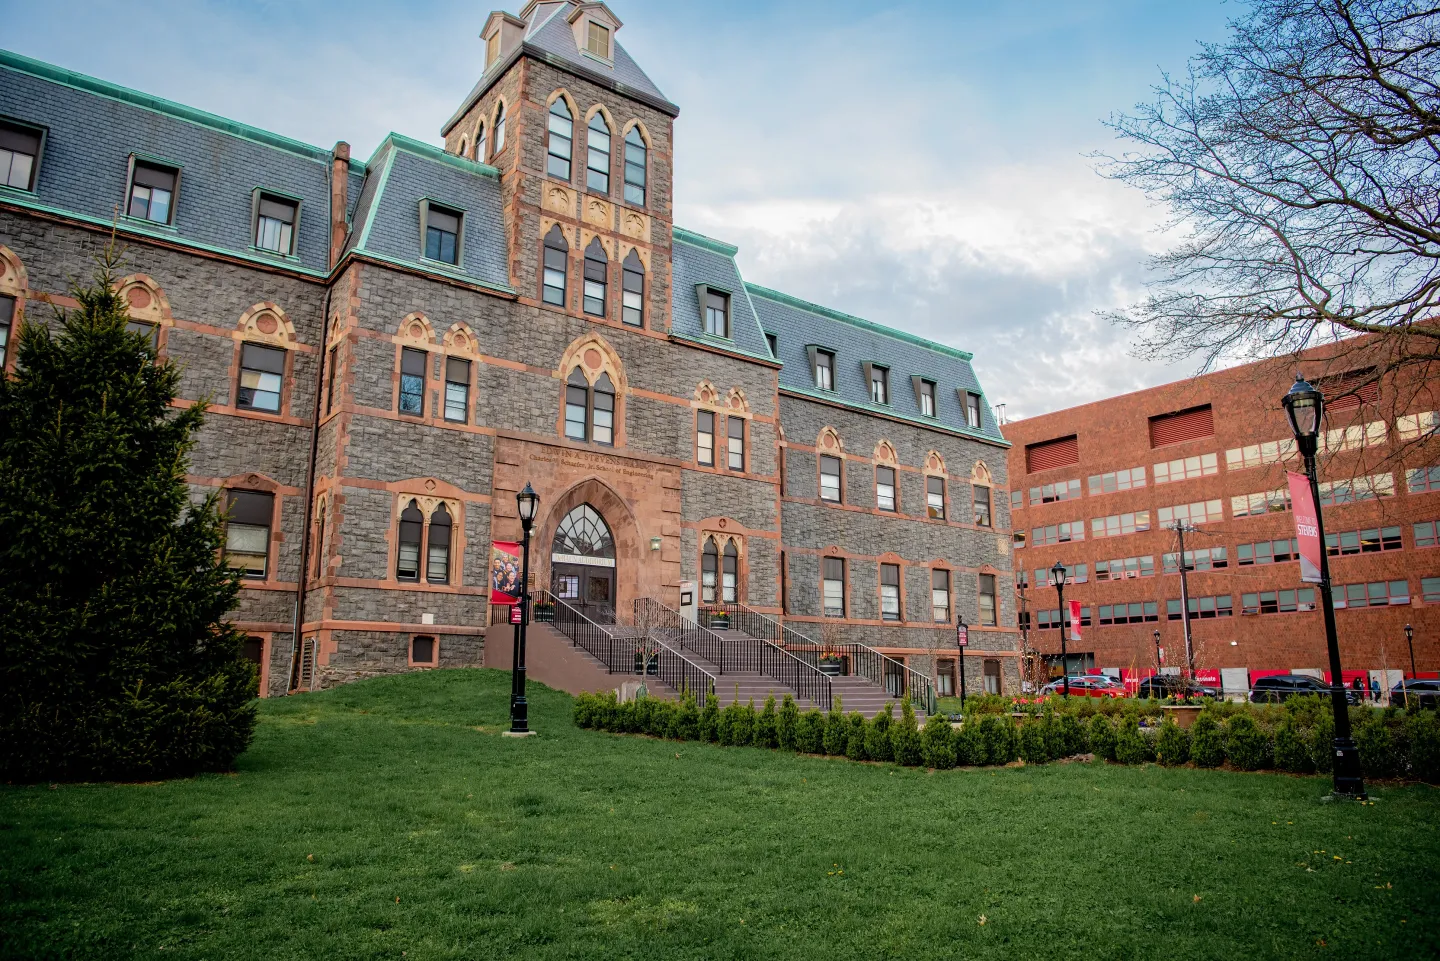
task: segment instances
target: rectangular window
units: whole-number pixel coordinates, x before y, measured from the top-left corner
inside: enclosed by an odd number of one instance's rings
[[[936,417],[935,396],[936,383],[923,379],[920,383],[920,408],[923,416]]]
[[[1084,527],[1082,521],[1073,521],[1031,529],[1031,545],[1038,546],[1084,540]]]
[[[586,387],[571,384],[566,386],[565,423],[565,434],[567,438],[584,441],[587,436],[587,415],[588,393]]]
[[[844,559],[825,557],[823,561],[823,607],[825,617],[845,617],[845,563]]]
[[[871,366],[871,398],[873,403],[889,405],[889,372],[885,367]]]
[[[1237,545],[1237,566],[1264,565],[1292,561],[1298,559],[1298,541],[1291,539],[1273,540]]]
[[[417,636],[412,639],[411,662],[418,665],[425,664],[432,665],[436,663],[436,639],[432,636]]]
[[[1440,577],[1423,577],[1421,582],[1422,584],[1422,598],[1425,604],[1435,604],[1440,603]]]
[[[1395,495],[1395,477],[1390,472],[1344,480],[1320,483],[1321,505],[1323,506],[1372,500]]]
[[[1413,524],[1413,534],[1416,548],[1433,547],[1440,542],[1440,521],[1433,521]]]
[[[1154,576],[1154,556],[1139,556],[1135,557],[1096,562],[1096,581],[1120,580]]]
[[[611,164],[611,137],[610,130],[602,114],[596,113],[591,119],[587,128],[587,158],[586,185],[588,190],[608,195]]]
[[[1401,416],[1395,422],[1398,436],[1401,441],[1411,441],[1440,432],[1440,411],[1434,411]]]
[[[248,579],[265,579],[267,574],[274,501],[274,494],[252,491],[232,490],[227,493],[226,552],[227,563]]]
[[[338,362],[338,346],[329,349],[326,366],[325,410],[327,414],[333,411],[333,403],[334,385],[336,374],[336,366]]]
[[[400,413],[418,416],[423,416],[426,373],[428,355],[425,351],[409,348],[402,348],[399,407]]]
[[[702,466],[714,466],[715,428],[715,414],[708,411],[700,411],[698,415],[697,434],[697,463]]]
[[[1010,492],[1010,506],[1012,511],[1022,509],[1023,507],[1023,492],[1019,490],[1014,490]]]
[[[0,185],[27,191],[34,189],[34,180],[40,149],[40,134],[36,131],[6,123],[0,123]]]
[[[1002,693],[1001,666],[999,659],[983,659],[982,668],[985,694],[998,695]]]
[[[943,477],[929,476],[926,479],[927,503],[927,516],[932,519],[945,519],[945,481]]]
[[[896,492],[896,473],[893,467],[879,466],[876,470],[876,500],[878,510],[897,511]]]
[[[608,262],[598,259],[588,252],[583,260],[582,310],[591,316],[603,317],[607,314]],[[591,252],[598,248],[592,243]]]
[[[610,50],[609,29],[591,20],[588,25],[586,48],[588,52],[604,59],[610,59]]]
[[[936,695],[942,697],[955,696],[955,661],[951,659],[937,659],[936,670]]]
[[[731,415],[727,419],[727,466],[732,471],[745,471],[745,452],[744,443],[745,419]]]
[[[978,526],[992,527],[991,506],[991,491],[989,487],[972,484],[974,523]]]
[[[1227,548],[1221,547],[1214,547],[1185,552],[1185,566],[1187,571],[1196,572],[1204,572],[1228,568]],[[1162,556],[1163,567],[1166,574],[1179,573],[1178,553],[1167,553]]]
[[[729,338],[730,332],[728,311],[729,305],[728,295],[708,290],[706,297],[705,332],[710,335]]]
[[[566,298],[567,258],[566,251],[546,244],[543,251],[544,268],[543,273],[543,288],[542,295],[544,303],[564,307]]]
[[[1406,471],[1408,492],[1413,494],[1425,492],[1440,491],[1440,464],[1429,468],[1411,469]]]
[[[1231,511],[1232,517],[1256,516],[1273,512],[1283,512],[1290,508],[1288,491],[1284,489],[1245,495],[1231,496]]]
[[[471,362],[464,359],[451,357],[446,359],[446,371],[444,420],[463,423],[468,421],[468,401],[471,373]]]
[[[1384,552],[1403,548],[1400,527],[1387,527],[1366,530],[1331,533],[1327,533],[1326,540],[1328,555],[1335,556]]]
[[[881,584],[881,608],[882,620],[889,621],[901,621],[900,582],[900,569],[898,565],[890,564],[880,564]]]
[[[827,351],[820,350],[815,352],[815,367],[814,374],[815,386],[822,390],[834,390],[834,354]]]
[[[602,384],[598,383],[592,393],[592,409],[591,440],[602,445],[613,445],[614,415],[615,396],[607,390],[600,389]],[[606,377],[602,374],[602,382],[609,382]]]
[[[424,256],[430,260],[454,265],[458,263],[458,241],[460,230],[460,215],[433,205],[429,205],[426,220],[425,243]]]
[[[1335,609],[1407,605],[1411,602],[1407,580],[1397,580],[1345,585],[1336,585],[1331,589]]]
[[[499,60],[500,42],[500,31],[498,27],[495,32],[486,40],[486,69],[492,66]]]
[[[1213,452],[1155,464],[1154,469],[1155,484],[1160,484],[1214,475],[1218,472],[1218,456]]]
[[[1280,440],[1226,450],[1226,466],[1229,471],[1252,468],[1293,458],[1296,452],[1294,440]]]
[[[15,311],[15,298],[8,296],[0,295],[0,373],[4,370],[8,355],[8,348]]]
[[[1189,614],[1192,619],[1213,619],[1219,617],[1228,617],[1233,616],[1232,595],[1205,597],[1190,597],[1189,602]],[[1177,599],[1167,600],[1167,619],[1178,620],[1182,619],[1181,602]]]
[[[643,326],[644,312],[643,294],[644,290],[644,275],[642,271],[632,268],[630,258],[627,257],[622,274],[622,322],[628,325],[638,327]]]
[[[1129,469],[1111,472],[1100,475],[1093,475],[1088,478],[1089,494],[1094,495],[1146,487],[1146,476],[1144,467],[1136,467]]]
[[[1091,533],[1093,537],[1110,537],[1150,530],[1150,518],[1148,510],[1136,512],[1091,519]]]
[[[294,232],[298,207],[295,201],[261,194],[258,199],[255,229],[255,247],[284,255],[291,255],[294,251]]]
[[[1178,523],[1198,524],[1223,520],[1222,502],[1217,499],[1208,501],[1170,507],[1159,508],[1159,522],[1162,527]]]
[[[1320,449],[1326,453],[1369,447],[1384,443],[1386,439],[1386,426],[1383,420],[1328,430],[1320,439]]]
[[[1088,568],[1085,563],[1064,565],[1067,583],[1086,583],[1088,579]],[[1050,568],[1037,568],[1034,573],[1036,585],[1042,587],[1053,586]]]
[[[778,359],[778,337],[775,333],[766,332],[765,337],[769,351],[772,357]]]
[[[942,569],[931,570],[932,592],[932,618],[934,622],[947,624],[951,621],[950,598],[951,589],[950,580],[950,571]]]
[[[980,626],[997,626],[996,589],[996,576],[992,574],[979,574],[978,578],[979,592],[978,603]]]
[[[1073,499],[1078,499],[1081,495],[1081,488],[1079,479],[1060,481],[1030,488],[1030,501],[1032,505],[1058,502]]]
[[[277,413],[281,410],[281,398],[286,355],[284,350],[247,343],[242,346],[240,378],[236,406],[240,409]]]
[[[128,216],[162,224],[170,224],[172,219],[178,174],[176,169],[135,161],[128,205]]]
[[[981,403],[981,396],[975,393],[965,392],[967,426],[978,430],[982,426]]]
[[[820,495],[822,500],[837,503],[842,502],[841,473],[841,462],[839,458],[827,455],[820,455]]]

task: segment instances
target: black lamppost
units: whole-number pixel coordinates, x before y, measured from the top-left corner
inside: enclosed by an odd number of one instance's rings
[[[1411,664],[1411,677],[1413,680],[1416,676],[1416,668],[1413,650],[1413,629],[1411,625],[1407,623],[1404,629],[1407,639],[1407,643]]]
[[[1063,696],[1068,699],[1069,695],[1067,638],[1068,632],[1068,618],[1065,606],[1063,591],[1067,574],[1065,566],[1058,559],[1050,571],[1053,582],[1057,589],[1060,609],[1059,614],[1059,624],[1061,633],[1062,675]]]
[[[525,659],[526,629],[528,625],[530,596],[529,587],[529,558],[531,530],[538,506],[538,496],[527,481],[524,489],[516,495],[517,507],[523,533],[522,560],[522,576],[519,595],[520,619],[515,635],[512,670],[511,717],[510,735],[525,735],[531,733],[528,728],[528,706],[526,698],[526,674]]]
[[[960,690],[959,694],[962,715],[964,710],[965,690],[965,662],[964,658],[965,648],[968,644],[968,629],[961,614],[957,613],[957,643]]]
[[[1357,798],[1366,797],[1357,745],[1352,735],[1344,686],[1334,610],[1315,456],[1324,409],[1323,394],[1297,374],[1296,381],[1281,400],[1303,460],[1315,509],[1319,558],[1320,592],[1332,682],[1331,687],[1332,709],[1334,717],[1333,767],[1333,790],[1336,795]]]
[[[1163,665],[1161,650],[1161,632],[1157,629],[1153,631],[1153,635],[1155,646],[1157,662],[1157,677]]]

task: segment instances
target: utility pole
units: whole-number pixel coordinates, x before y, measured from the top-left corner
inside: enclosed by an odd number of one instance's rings
[[[1188,602],[1188,587],[1187,576],[1188,566],[1185,555],[1184,536],[1186,532],[1199,533],[1198,529],[1177,521],[1172,528],[1177,535],[1179,548],[1178,561],[1181,588],[1182,622],[1186,656],[1186,669],[1189,677],[1194,677],[1193,650],[1189,609]]]
[[[1025,582],[1020,580],[1017,590],[1019,598],[1019,607],[1022,638],[1022,663],[1028,658],[1031,665],[1031,671],[1033,679],[1033,653],[1030,649],[1029,642],[1028,606],[1025,591]]]

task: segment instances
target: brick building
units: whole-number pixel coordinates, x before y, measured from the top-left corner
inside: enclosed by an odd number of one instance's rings
[[[642,596],[677,605],[682,581],[696,581],[706,598],[737,601],[815,635],[861,641],[933,673],[957,612],[972,625],[972,649],[987,661],[971,684],[1017,681],[1005,442],[965,353],[745,282],[731,246],[672,225],[673,106],[614,39],[622,24],[605,5],[531,1],[517,16],[497,11],[485,23],[482,77],[442,127],[443,149],[392,133],[364,163],[343,142],[325,150],[7,52],[0,57],[0,332],[74,302],[65,293],[115,229],[128,248],[122,288],[136,325],[184,369],[181,403],[212,400],[188,478],[197,492],[222,488],[231,507],[227,552],[246,574],[237,623],[248,632],[268,694],[416,667],[479,664],[489,619],[490,542],[520,539],[514,494],[529,481],[542,497],[533,542],[538,587],[621,613]]]
[[[1036,649],[1060,672],[1057,594],[1047,572],[1058,560],[1069,568],[1065,597],[1083,603],[1082,641],[1070,645],[1072,668],[1114,668],[1144,672],[1157,668],[1155,630],[1168,668],[1179,668],[1185,658],[1177,524],[1183,525],[1193,646],[1198,667],[1238,688],[1250,674],[1327,669],[1324,629],[1314,585],[1301,584],[1284,471],[1302,469],[1280,400],[1298,370],[1325,392],[1329,403],[1318,463],[1343,665],[1347,673],[1410,670],[1404,625],[1413,625],[1416,665],[1423,673],[1440,667],[1440,493],[1440,454],[1432,435],[1440,418],[1440,390],[1417,377],[1385,374],[1384,344],[1363,339],[1338,347],[1317,348],[1292,359],[1255,363],[1008,424],[1011,478],[1019,623]]]

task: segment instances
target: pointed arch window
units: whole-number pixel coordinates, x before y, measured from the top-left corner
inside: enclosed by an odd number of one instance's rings
[[[597,237],[586,247],[584,259],[583,309],[586,314],[602,317],[606,316],[608,258]]]
[[[609,189],[611,154],[611,136],[610,129],[602,114],[597,111],[592,117],[588,125],[587,156],[587,189],[608,195]]]
[[[713,538],[707,538],[702,554],[701,603],[714,604],[716,599],[716,588],[718,579],[719,557],[717,546]]]
[[[482,120],[477,126],[475,135],[474,154],[474,160],[482,163],[486,162],[487,156],[487,142],[486,125]]]
[[[420,561],[424,519],[416,501],[412,500],[402,512],[399,525],[396,578],[402,581],[418,581],[420,576]]]
[[[555,224],[545,236],[543,247],[543,285],[542,298],[545,303],[564,307],[566,302],[568,244],[559,226]]]
[[[632,127],[625,138],[624,191],[626,202],[640,206],[644,206],[646,202],[646,177],[648,149],[637,127]]]
[[[431,516],[427,546],[426,571],[426,579],[430,584],[449,584],[450,551],[452,528],[452,519],[446,506],[442,502]]]
[[[552,541],[552,554],[574,559],[583,558],[605,560],[617,557],[613,536],[603,517],[588,503],[572,509],[562,520]]]
[[[571,168],[573,145],[573,116],[565,98],[561,96],[556,98],[550,107],[548,119],[548,132],[547,173],[551,176],[569,182],[571,178]]]
[[[622,300],[622,322],[628,325],[641,327],[644,321],[644,265],[633,248],[623,261],[622,282],[623,293]]]
[[[313,538],[311,562],[311,576],[317,578],[321,575],[323,566],[323,540],[325,531],[326,513],[326,503],[322,500],[319,505],[313,533]]]
[[[587,381],[579,367],[575,367],[567,379],[565,393],[565,436],[571,440],[588,441],[609,446],[614,444],[615,389],[607,373],[602,373],[592,386]]]
[[[506,125],[505,106],[502,100],[498,107],[494,123],[493,152],[492,156],[497,155],[503,150],[505,143],[505,131]]]
[[[722,600],[727,603],[736,603],[738,599],[738,552],[733,541],[728,541],[723,554],[722,563]]]

